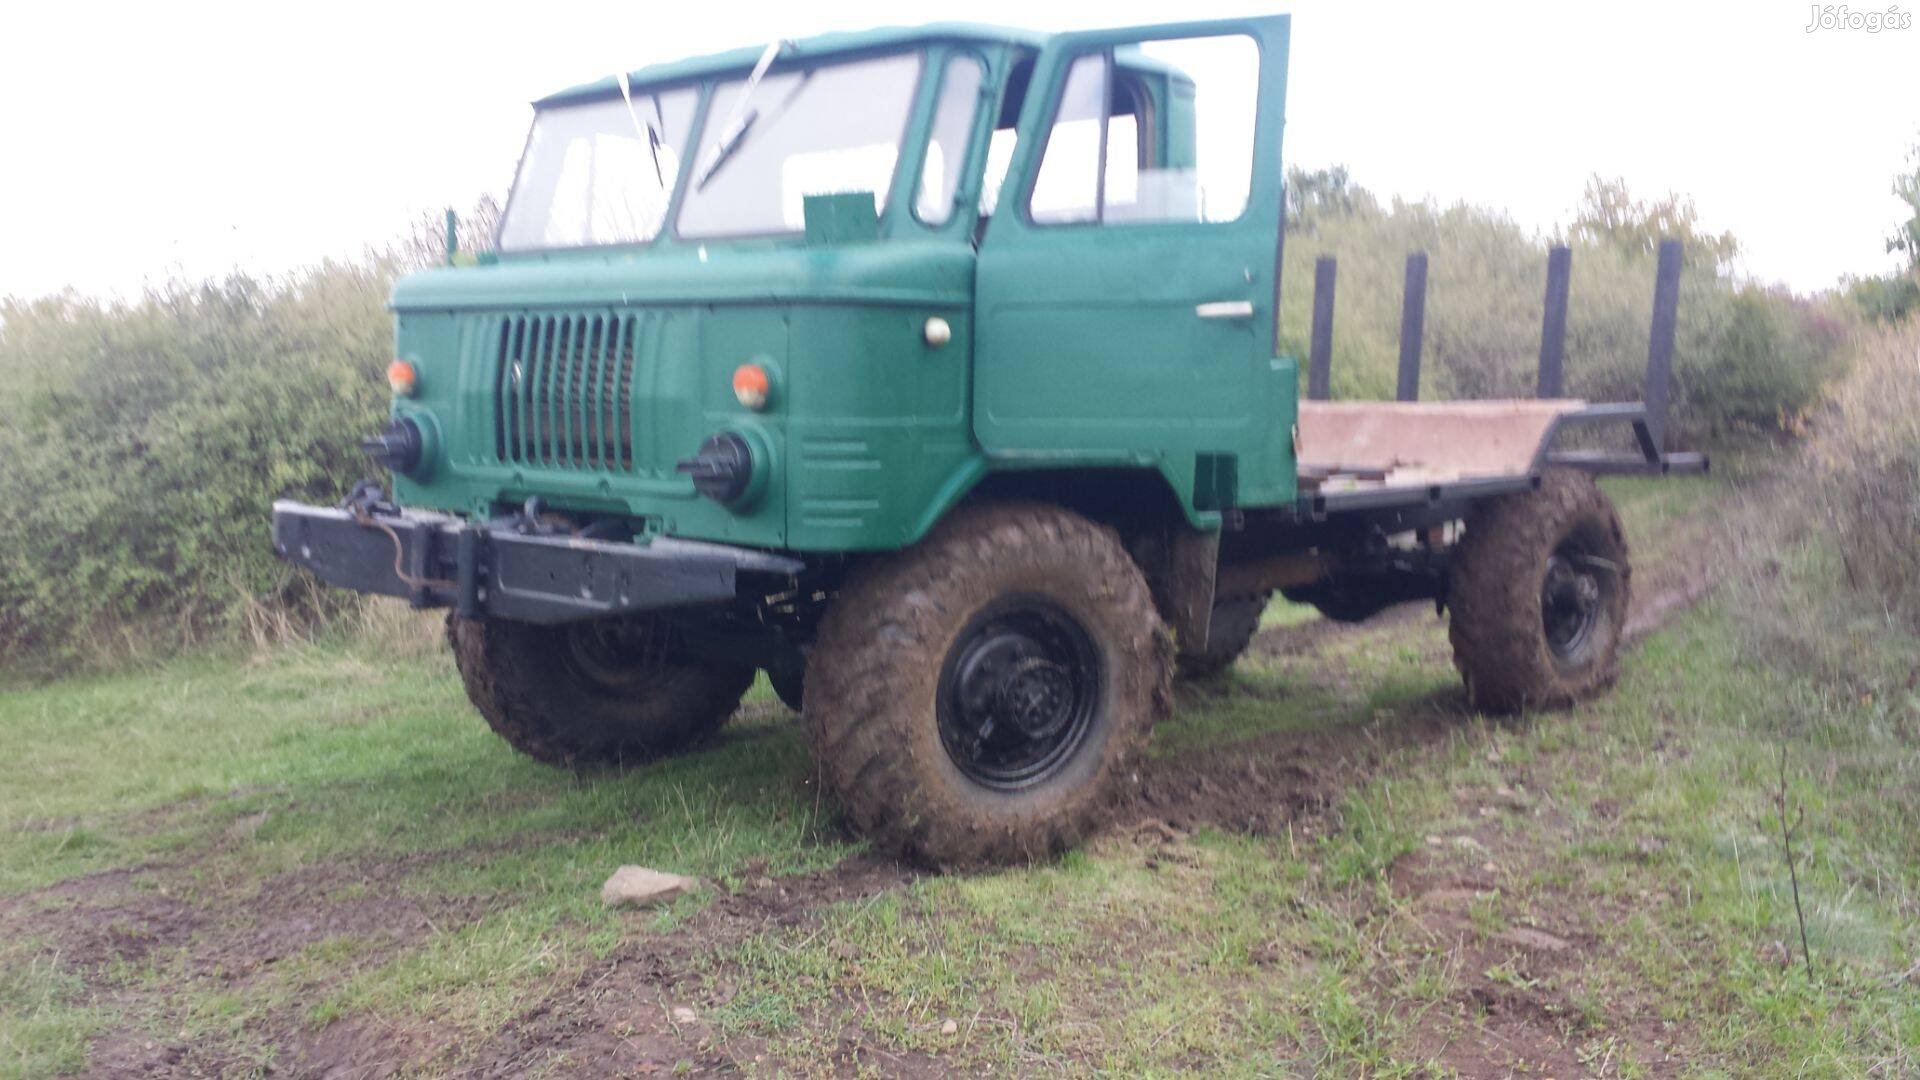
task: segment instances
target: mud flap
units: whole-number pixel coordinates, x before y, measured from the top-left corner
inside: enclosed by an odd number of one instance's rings
[[[1136,557],[1146,571],[1155,604],[1162,618],[1174,634],[1177,650],[1182,653],[1199,653],[1207,648],[1215,596],[1215,586],[1219,557],[1220,533],[1177,528],[1152,545],[1151,553],[1143,557],[1137,552]]]

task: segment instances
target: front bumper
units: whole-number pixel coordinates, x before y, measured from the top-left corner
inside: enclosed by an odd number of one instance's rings
[[[448,515],[386,508],[361,513],[282,500],[273,505],[273,540],[276,553],[332,585],[361,592],[408,598],[416,607],[452,607],[466,617],[486,616],[536,623],[559,623],[639,612],[733,601],[739,593],[741,575],[789,578],[804,568],[799,560],[749,549],[661,537],[648,544],[526,533],[507,525],[476,525]]]

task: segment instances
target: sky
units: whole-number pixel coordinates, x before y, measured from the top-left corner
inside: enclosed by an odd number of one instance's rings
[[[959,19],[1056,30],[1283,11],[1294,15],[1285,155],[1303,169],[1346,164],[1356,182],[1383,196],[1487,205],[1542,233],[1567,222],[1591,173],[1622,177],[1641,198],[1675,192],[1692,197],[1707,228],[1734,231],[1743,243],[1742,273],[1806,292],[1894,267],[1884,242],[1902,215],[1890,187],[1920,133],[1920,0],[1847,9],[1904,12],[1879,29],[1806,29],[1824,5],[1768,0],[1739,3],[1369,3],[1347,0],[1049,3],[1045,0],[733,2],[412,2],[100,4],[16,5],[0,37],[0,294],[27,298],[69,289],[125,297],[169,276],[216,277],[234,268],[275,275],[386,242],[422,214],[505,191],[524,140],[532,98],[624,68],[825,31]]]

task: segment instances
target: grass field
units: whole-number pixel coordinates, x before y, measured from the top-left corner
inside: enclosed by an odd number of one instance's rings
[[[204,657],[122,674],[0,692],[0,1073],[309,1074],[1088,1071],[1386,1075],[1910,1075],[1920,1069],[1920,705],[1912,639],[1822,601],[1829,569],[1816,541],[1771,556],[1755,589],[1716,544],[1743,495],[1722,482],[1614,485],[1636,543],[1640,638],[1612,695],[1564,713],[1493,722],[1463,707],[1440,619],[1416,606],[1346,629],[1277,605],[1248,659],[1223,681],[1186,687],[1113,831],[1054,865],[971,876],[929,876],[862,851],[811,783],[796,724],[761,686],[715,745],[639,771],[572,775],[516,758],[471,712],[443,655],[340,642],[251,657]],[[596,889],[623,862],[699,875],[713,887],[654,914],[608,913]],[[1806,972],[1778,809],[1786,802],[1814,970]],[[1689,607],[1707,575],[1728,585]]]

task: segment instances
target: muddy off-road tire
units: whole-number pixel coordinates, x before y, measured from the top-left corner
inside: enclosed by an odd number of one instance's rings
[[[517,750],[545,763],[568,766],[641,762],[681,750],[713,734],[735,710],[755,675],[751,667],[715,666],[673,658],[670,632],[657,620],[641,617],[553,626],[449,616],[448,637],[469,698],[494,731]]]
[[[1010,503],[972,507],[952,514],[921,543],[868,569],[844,586],[822,624],[807,667],[803,716],[817,770],[853,825],[882,849],[945,868],[1051,858],[1101,826],[1170,696],[1171,648],[1141,572],[1112,531],[1070,512],[1044,504]]]
[[[1222,672],[1234,664],[1247,650],[1259,628],[1261,617],[1270,598],[1267,593],[1257,597],[1239,598],[1216,602],[1211,612],[1207,648],[1198,652],[1181,652],[1176,656],[1177,672],[1180,677],[1190,680],[1206,679]]]
[[[1473,705],[1486,711],[1508,713],[1569,705],[1611,682],[1630,595],[1630,563],[1622,525],[1608,498],[1586,473],[1549,469],[1539,490],[1494,498],[1471,514],[1451,565],[1449,632],[1455,659]]]

